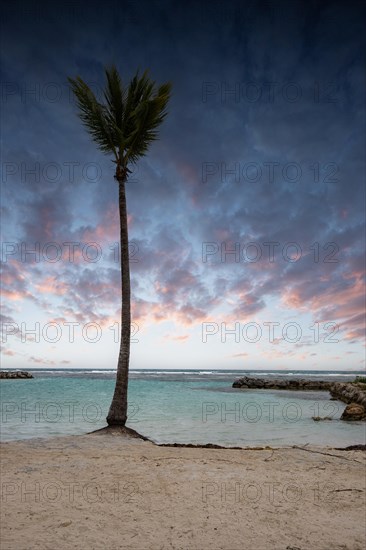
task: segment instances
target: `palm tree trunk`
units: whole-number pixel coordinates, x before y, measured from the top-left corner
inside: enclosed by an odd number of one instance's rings
[[[120,253],[121,267],[122,297],[121,324],[121,337],[115,389],[111,405],[106,420],[109,426],[124,426],[127,419],[127,399],[130,346],[131,315],[130,310],[130,282],[127,215],[125,185],[126,177],[119,179],[119,202],[121,255]]]

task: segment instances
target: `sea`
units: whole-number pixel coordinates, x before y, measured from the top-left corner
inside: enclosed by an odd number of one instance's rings
[[[157,443],[171,443],[216,444],[229,447],[237,446],[242,447],[307,445],[341,447],[366,443],[366,422],[347,422],[339,420],[346,404],[331,400],[328,392],[269,390],[243,390],[232,388],[232,383],[241,376],[288,379],[295,378],[346,381],[354,380],[355,376],[365,376],[364,371],[286,371],[170,370],[130,370],[127,425]],[[76,369],[27,369],[35,378],[24,380],[0,380],[1,409],[0,438],[3,442],[23,439],[85,434],[106,426],[105,420],[114,390],[116,370]],[[330,417],[331,420],[316,422],[311,417]]]

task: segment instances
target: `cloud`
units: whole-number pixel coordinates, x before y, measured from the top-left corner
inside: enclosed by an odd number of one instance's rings
[[[19,320],[30,305],[34,315],[106,326],[119,318],[121,297],[120,266],[115,244],[119,239],[118,188],[113,178],[114,164],[96,148],[76,115],[75,104],[66,85],[67,76],[79,74],[99,91],[104,83],[103,67],[108,60],[120,64],[120,51],[127,52],[120,67],[126,83],[137,66],[149,68],[156,82],[173,80],[173,96],[160,135],[127,184],[131,271],[133,321],[149,326],[170,320],[179,328],[194,327],[208,319],[247,320],[265,313],[274,318],[281,312],[338,323],[348,342],[359,343],[363,337],[364,247],[364,75],[361,43],[362,31],[359,5],[336,3],[283,2],[283,10],[267,3],[263,9],[254,3],[191,1],[170,11],[168,1],[127,3],[122,11],[92,1],[88,10],[78,3],[61,5],[57,16],[48,6],[33,6],[24,17],[24,6],[16,4],[3,7],[9,23],[3,31],[10,55],[3,63],[4,81],[9,87],[2,123],[5,140],[2,184],[4,241],[18,249],[2,264],[3,296],[8,305],[7,318]],[[95,242],[101,254],[97,261],[87,255],[86,244]],[[204,261],[202,254],[205,243],[214,243],[218,250]],[[22,243],[31,251],[40,243],[39,262],[34,254],[21,255]],[[55,243],[61,250],[60,260],[53,262],[46,256],[56,251],[48,243]],[[287,244],[294,243],[301,252],[298,262],[292,259]],[[51,82],[61,95],[55,102],[46,97]],[[273,262],[269,257],[269,243],[276,243]],[[77,243],[71,261],[69,243]],[[239,261],[229,251],[238,246]],[[261,253],[255,262],[251,259],[256,249]],[[259,89],[257,100],[247,94]],[[208,84],[214,92],[203,97]],[[43,47],[52,38],[53,50]]]
[[[164,339],[171,340],[179,342],[183,342],[186,341],[189,337],[189,335],[174,335],[167,334],[163,337],[166,338]]]
[[[49,365],[49,366],[57,364],[55,362],[55,361],[43,358],[31,356],[28,359],[29,362],[32,362],[38,364]]]

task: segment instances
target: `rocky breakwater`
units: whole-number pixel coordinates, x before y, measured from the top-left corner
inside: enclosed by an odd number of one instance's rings
[[[0,379],[32,379],[33,375],[26,371],[0,371]]]
[[[337,382],[332,384],[329,391],[333,399],[336,399],[348,403],[341,417],[342,420],[366,420],[366,384],[348,383],[339,383]]]
[[[264,389],[314,391],[329,391],[332,398],[348,404],[341,417],[342,420],[366,420],[366,384],[331,382],[318,380],[290,379],[280,380],[272,379],[254,378],[245,376],[235,381],[232,387],[243,389]],[[322,420],[316,417],[315,420]]]
[[[288,379],[282,380],[272,379],[254,378],[245,376],[235,381],[232,387],[246,389],[248,388],[253,389],[263,389],[296,390],[307,391],[305,390],[317,391],[330,391],[331,382],[313,380],[295,379]]]

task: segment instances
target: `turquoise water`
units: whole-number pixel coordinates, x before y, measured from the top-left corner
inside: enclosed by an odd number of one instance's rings
[[[216,377],[208,375],[203,378],[197,375],[151,376],[142,374],[130,380],[129,393],[129,417],[127,425],[159,443],[213,443],[230,446],[283,445],[302,445],[306,444],[340,446],[365,443],[365,422],[347,423],[339,420],[345,405],[337,401],[330,401],[328,392],[298,392],[259,390],[237,390],[230,387],[234,378],[226,376]],[[38,373],[37,378],[29,380],[4,380],[0,382],[1,406],[1,441],[86,433],[105,426],[105,419],[114,389],[114,375],[88,376],[43,375]],[[311,416],[332,416],[332,422],[314,422]]]

